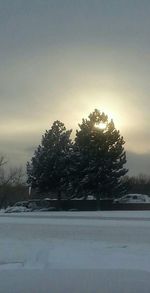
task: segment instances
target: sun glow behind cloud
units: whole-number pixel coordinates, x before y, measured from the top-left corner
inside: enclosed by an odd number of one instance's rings
[[[79,94],[79,98],[78,99],[80,104],[79,107],[78,115],[81,116],[82,114],[82,118],[87,118],[90,113],[96,108],[97,109],[101,112],[104,112],[108,117],[108,121],[113,120],[115,127],[121,131],[125,129],[129,124],[129,119],[128,121],[127,115],[128,114],[124,115],[123,108],[120,102],[120,98],[119,94],[103,92],[102,91],[94,92],[90,92],[89,94],[88,90],[86,94],[86,92]]]

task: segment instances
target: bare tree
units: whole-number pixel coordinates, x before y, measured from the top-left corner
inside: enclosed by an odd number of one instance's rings
[[[14,187],[21,185],[23,185],[25,182],[25,178],[24,173],[21,167],[17,167],[11,168],[8,167],[8,162],[5,157],[6,156],[1,155],[0,158],[0,208],[7,205],[8,190],[9,190]]]
[[[0,168],[6,164],[7,162],[4,156],[2,154],[0,157]]]

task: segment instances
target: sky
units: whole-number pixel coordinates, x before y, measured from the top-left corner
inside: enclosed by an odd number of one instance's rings
[[[109,118],[113,118],[116,127],[124,138],[128,161],[127,165],[131,175],[145,174],[150,175],[150,114],[150,31],[150,0],[41,0],[0,0],[0,114],[0,152],[8,157],[10,164],[25,166],[26,162],[31,159],[34,150],[41,141],[41,137],[45,130],[50,128],[54,120],[60,120],[65,123],[67,128],[77,129],[79,123],[85,118],[96,108],[107,113]]]

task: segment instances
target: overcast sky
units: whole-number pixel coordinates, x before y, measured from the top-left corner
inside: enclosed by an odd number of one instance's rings
[[[0,152],[8,156],[12,164],[23,164],[32,157],[34,148],[40,143],[41,137],[45,130],[50,128],[53,121],[58,119],[65,123],[66,127],[76,129],[82,118],[86,118],[95,108],[105,112],[108,116],[114,120],[116,126],[120,131],[126,142],[125,146],[128,156],[128,165],[131,174],[145,173],[150,175],[150,45],[150,0],[38,0],[0,0],[0,100],[1,104],[0,111],[0,131],[1,135]]]

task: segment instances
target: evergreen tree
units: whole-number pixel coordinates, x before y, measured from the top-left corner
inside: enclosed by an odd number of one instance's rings
[[[62,191],[64,186],[68,180],[67,181],[68,172],[67,174],[68,155],[70,150],[72,146],[72,143],[70,138],[71,130],[66,130],[66,129],[63,123],[59,121],[55,121],[52,126],[50,130],[46,131],[42,138],[42,142],[35,151],[34,155],[32,158],[30,163],[27,163],[27,168],[28,182],[31,186],[37,190],[42,193],[47,193],[51,191],[56,192],[59,200],[60,200]]]
[[[69,199],[70,198],[79,197],[83,197],[83,194],[82,185],[80,184],[81,180],[81,171],[80,173],[81,165],[81,154],[79,148],[74,144],[73,143],[72,147],[69,152],[67,165],[68,181],[65,186],[66,188],[66,193]]]
[[[126,162],[126,154],[123,147],[124,141],[118,130],[116,130],[113,121],[108,122],[108,116],[103,113],[101,113],[97,110],[96,110],[89,115],[89,119],[83,119],[82,124],[78,124],[80,129],[76,132],[75,145],[76,148],[80,154],[79,159],[78,170],[78,174],[80,174],[80,180],[79,184],[81,189],[87,192],[92,192],[96,198],[99,206],[100,198],[111,198],[115,196],[119,193],[121,194],[124,190],[121,178],[127,173],[127,169],[123,167]]]

